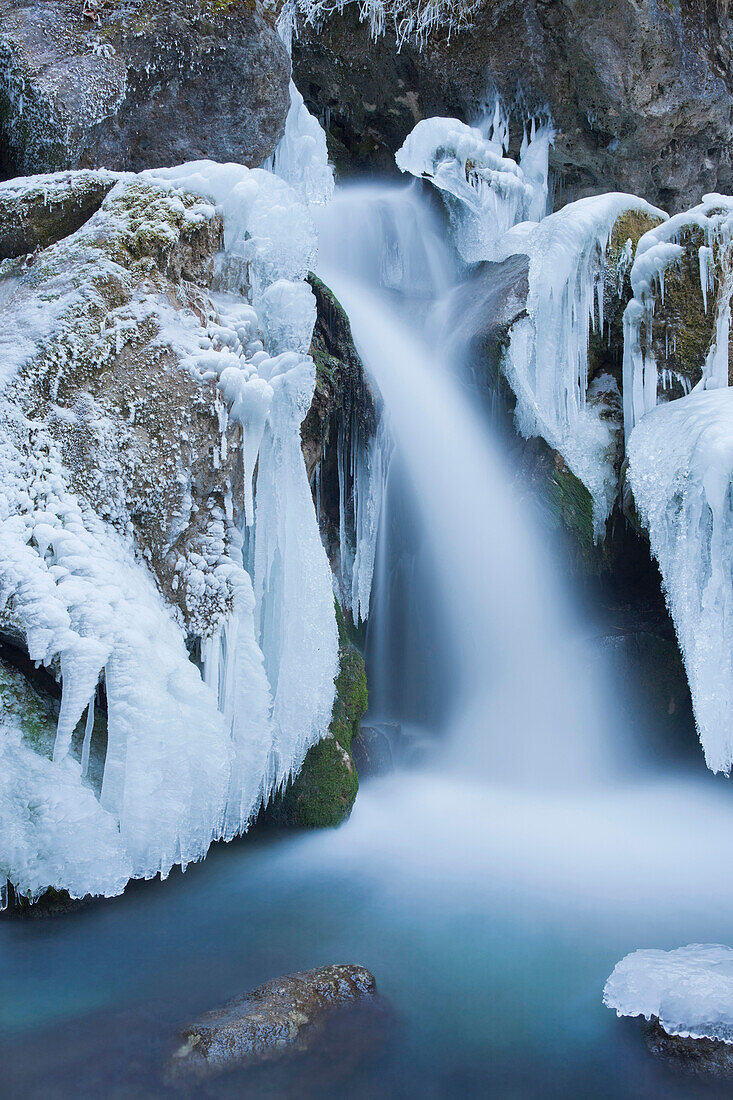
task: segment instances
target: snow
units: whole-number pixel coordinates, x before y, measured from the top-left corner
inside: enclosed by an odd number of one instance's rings
[[[642,418],[633,430],[628,445],[628,476],[641,517],[649,533],[652,552],[658,561],[688,676],[698,730],[708,766],[714,771],[729,771],[733,760],[733,500],[730,487],[733,476],[733,389],[701,391],[659,406]]]
[[[705,314],[710,307],[709,293],[717,287],[715,302],[715,336],[706,359],[699,384],[701,390],[728,386],[728,344],[730,332],[730,300],[733,293],[733,257],[731,246],[733,235],[733,198],[710,193],[694,208],[676,215],[644,234],[639,240],[631,273],[633,297],[624,314],[624,423],[627,440],[638,421],[658,403],[660,379],[652,344],[655,327],[655,313],[664,302],[665,273],[679,264],[687,248],[697,248],[700,277],[700,292]],[[690,231],[702,231],[703,243],[697,244],[689,239]]]
[[[315,232],[304,205],[285,182],[268,171],[200,162],[120,178],[98,212],[78,233],[42,253],[37,268],[3,281],[0,375],[5,387],[0,399],[0,602],[25,636],[30,658],[53,669],[64,688],[52,761],[38,755],[15,728],[0,727],[0,869],[20,893],[33,897],[50,885],[74,895],[119,893],[129,877],[151,877],[204,856],[213,838],[230,838],[246,829],[262,803],[300,767],[308,747],[328,732],[338,667],[338,643],[330,568],[320,537],[301,448],[299,428],[314,395],[315,367],[307,353],[315,319],[315,299],[303,278],[315,261]],[[214,467],[226,452],[228,424],[240,426],[242,486],[210,520],[213,559],[180,560],[177,575],[191,589],[220,585],[228,595],[229,611],[212,636],[201,638],[204,678],[189,657],[181,616],[166,601],[128,530],[103,521],[73,487],[50,427],[26,420],[13,395],[16,373],[70,324],[70,342],[100,273],[120,282],[133,297],[113,323],[135,327],[153,318],[159,346],[175,349],[181,370],[215,381],[221,403],[221,439],[212,440]],[[151,290],[135,289],[129,271],[112,259],[128,206],[140,218],[135,202],[142,195],[156,238],[164,249],[176,243],[175,217],[194,225],[224,217],[224,248],[216,259],[215,287],[202,320]],[[108,705],[108,742],[99,801],[84,777],[94,750],[93,699],[103,677]],[[71,739],[86,710],[87,718],[79,764]]]
[[[636,951],[628,955],[616,965],[604,988],[603,1001],[606,1006],[615,1010],[619,1016],[643,1016],[648,1020],[655,1017],[668,1034],[693,1039],[705,1038],[733,1044],[733,948],[718,944],[691,944],[669,951],[649,949]]]
[[[591,330],[603,328],[603,292],[606,250],[616,220],[630,209],[664,218],[666,214],[632,195],[612,193],[578,200],[535,224],[525,222],[506,232],[500,244],[497,259],[521,252],[530,256],[527,316],[514,324],[502,367],[517,397],[516,424],[522,436],[540,435],[561,454],[574,474],[586,485],[593,499],[595,537],[601,537],[616,494],[616,479],[612,457],[615,450],[614,428],[610,420],[601,416],[598,404],[588,401],[588,343]]]
[[[548,189],[548,155],[555,134],[549,122],[539,126],[532,120],[529,135],[525,132],[519,163],[506,156],[508,140],[508,119],[497,102],[488,134],[478,127],[471,127],[457,119],[437,117],[421,120],[413,129],[396,155],[396,162],[401,171],[426,178],[443,192],[457,248],[465,261],[470,263],[495,259],[498,246],[505,232],[520,221],[539,220],[546,212]]]

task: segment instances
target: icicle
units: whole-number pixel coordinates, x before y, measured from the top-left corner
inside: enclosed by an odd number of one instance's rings
[[[606,246],[618,218],[630,209],[663,216],[662,212],[631,195],[612,194],[578,200],[537,224],[523,223],[510,230],[503,239],[497,258],[524,253],[530,257],[527,317],[514,324],[502,367],[517,397],[515,418],[519,431],[526,436],[539,435],[562,454],[570,469],[586,485],[593,499],[594,531],[599,538],[616,495],[616,476],[612,459],[615,451],[614,426],[586,401],[588,373],[588,341],[597,311],[599,329],[603,321],[602,300]]]
[[[54,748],[54,762],[62,761],[69,751],[73,732],[82,715],[92,693],[96,688],[100,673],[111,650],[111,645],[89,638],[79,638],[61,653],[62,699]]]
[[[86,777],[88,773],[91,741],[94,724],[94,712],[96,689],[92,694],[88,704],[81,760],[81,771],[82,777]]]

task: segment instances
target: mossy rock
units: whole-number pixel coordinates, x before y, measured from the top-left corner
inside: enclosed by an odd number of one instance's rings
[[[685,392],[682,379],[690,389],[700,381],[706,357],[715,337],[716,302],[719,265],[715,263],[715,286],[708,291],[706,312],[704,305],[700,277],[699,248],[705,244],[705,234],[699,226],[689,226],[679,234],[678,243],[686,249],[679,262],[668,267],[664,276],[664,300],[658,302],[654,313],[652,347],[660,370],[669,370],[679,378],[666,392],[666,398],[680,398]]]
[[[350,750],[353,739],[359,731],[361,719],[366,711],[368,698],[365,664],[363,658],[351,641],[343,614],[337,603],[337,618],[339,629],[340,670],[336,680],[336,695],[329,732],[326,737],[309,749],[300,773],[288,785],[284,793],[275,797],[264,813],[265,820],[281,826],[305,828],[336,827],[350,815],[359,787],[356,767]]]

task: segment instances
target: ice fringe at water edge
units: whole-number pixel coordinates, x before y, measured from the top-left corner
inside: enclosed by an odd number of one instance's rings
[[[663,393],[652,340],[660,323],[655,321],[655,314],[665,301],[665,274],[679,265],[688,247],[697,250],[699,269],[699,292],[704,312],[713,311],[715,320],[713,338],[702,369],[702,377],[695,388],[710,389],[728,386],[728,350],[731,322],[731,296],[733,292],[733,198],[717,194],[708,194],[698,206],[678,214],[644,234],[639,240],[630,276],[634,296],[627,306],[624,317],[624,426],[627,440],[640,418],[655,407]]]
[[[538,125],[531,119],[529,133],[525,130],[518,164],[506,155],[508,143],[508,118],[497,100],[488,135],[481,128],[469,126],[457,119],[436,117],[419,121],[396,154],[396,162],[401,171],[426,178],[443,193],[448,210],[456,246],[464,260],[469,263],[495,259],[499,243],[508,229],[525,220],[538,221],[545,215],[548,195],[548,155],[554,132],[549,122]]]
[[[643,521],[649,533],[651,548],[660,566],[666,595],[681,647],[691,691],[697,725],[707,764],[713,771],[729,771],[733,762],[733,498],[733,390],[727,388],[692,394],[654,409],[640,420],[631,435],[628,446],[628,477]]]
[[[120,179],[99,210],[80,231],[51,248],[43,263],[2,273],[1,407],[4,435],[0,460],[0,553],[3,605],[24,635],[31,658],[55,668],[63,681],[63,695],[53,762],[35,753],[4,715],[0,727],[0,867],[19,893],[32,898],[50,885],[73,895],[118,893],[129,876],[149,877],[203,856],[213,839],[243,831],[265,797],[299,767],[310,744],[325,734],[330,718],[338,653],[330,571],[319,535],[300,445],[300,425],[312,398],[316,370],[307,353],[315,312],[304,278],[315,257],[315,236],[306,211],[286,183],[266,171],[204,162]],[[108,323],[119,325],[103,355],[115,354],[142,322],[157,331],[159,348],[176,354],[179,370],[219,385],[221,440],[213,440],[213,466],[225,455],[230,421],[243,428],[241,497],[229,496],[226,516],[212,513],[213,532],[222,529],[219,561],[181,560],[181,576],[192,591],[220,587],[223,595],[215,638],[201,638],[206,683],[188,657],[181,615],[165,602],[127,527],[104,522],[72,486],[52,429],[39,414],[30,422],[21,407],[15,382],[44,349],[64,344],[64,326],[83,314],[100,271],[135,295]],[[147,209],[163,209],[183,225],[209,224],[223,216],[224,246],[217,258],[207,321],[189,309],[173,309],[153,281],[138,290],[116,255],[117,241],[158,240],[163,251],[176,243],[175,222],[146,225]],[[99,801],[82,771],[71,736],[102,674],[108,701],[108,747]],[[73,366],[81,344],[71,328],[60,367]],[[110,500],[111,514],[125,514],[122,504]],[[251,491],[255,462],[258,466],[256,497]]]
[[[587,486],[592,498],[595,537],[601,537],[616,495],[616,476],[612,456],[615,450],[614,426],[601,415],[597,403],[588,400],[588,342],[592,329],[604,330],[603,299],[606,250],[617,218],[631,210],[664,219],[667,215],[643,200],[620,192],[577,200],[537,224],[521,223],[504,236],[499,251],[501,258],[520,252],[530,257],[527,316],[514,324],[502,367],[517,397],[515,421],[522,436],[541,436],[562,455],[573,473]]]
[[[655,1016],[668,1034],[685,1038],[699,1039],[706,1038],[733,1044],[733,948],[718,944],[693,944],[670,951],[656,950],[638,950],[626,956],[615,967],[604,988],[603,1003],[621,1016],[643,1016],[648,1020]]]

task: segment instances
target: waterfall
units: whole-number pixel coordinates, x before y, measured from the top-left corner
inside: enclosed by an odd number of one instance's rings
[[[417,188],[344,188],[320,221],[319,271],[349,312],[355,341],[367,370],[382,396],[395,447],[413,494],[418,544],[426,548],[433,572],[418,601],[441,608],[439,627],[450,655],[443,700],[454,755],[478,761],[492,775],[565,778],[596,773],[606,763],[607,749],[602,737],[603,693],[584,664],[579,629],[530,514],[517,502],[511,488],[512,477],[467,386],[460,351],[440,305],[466,272],[441,241],[441,224]],[[451,296],[460,317],[461,294]],[[397,660],[390,675],[403,675]]]

